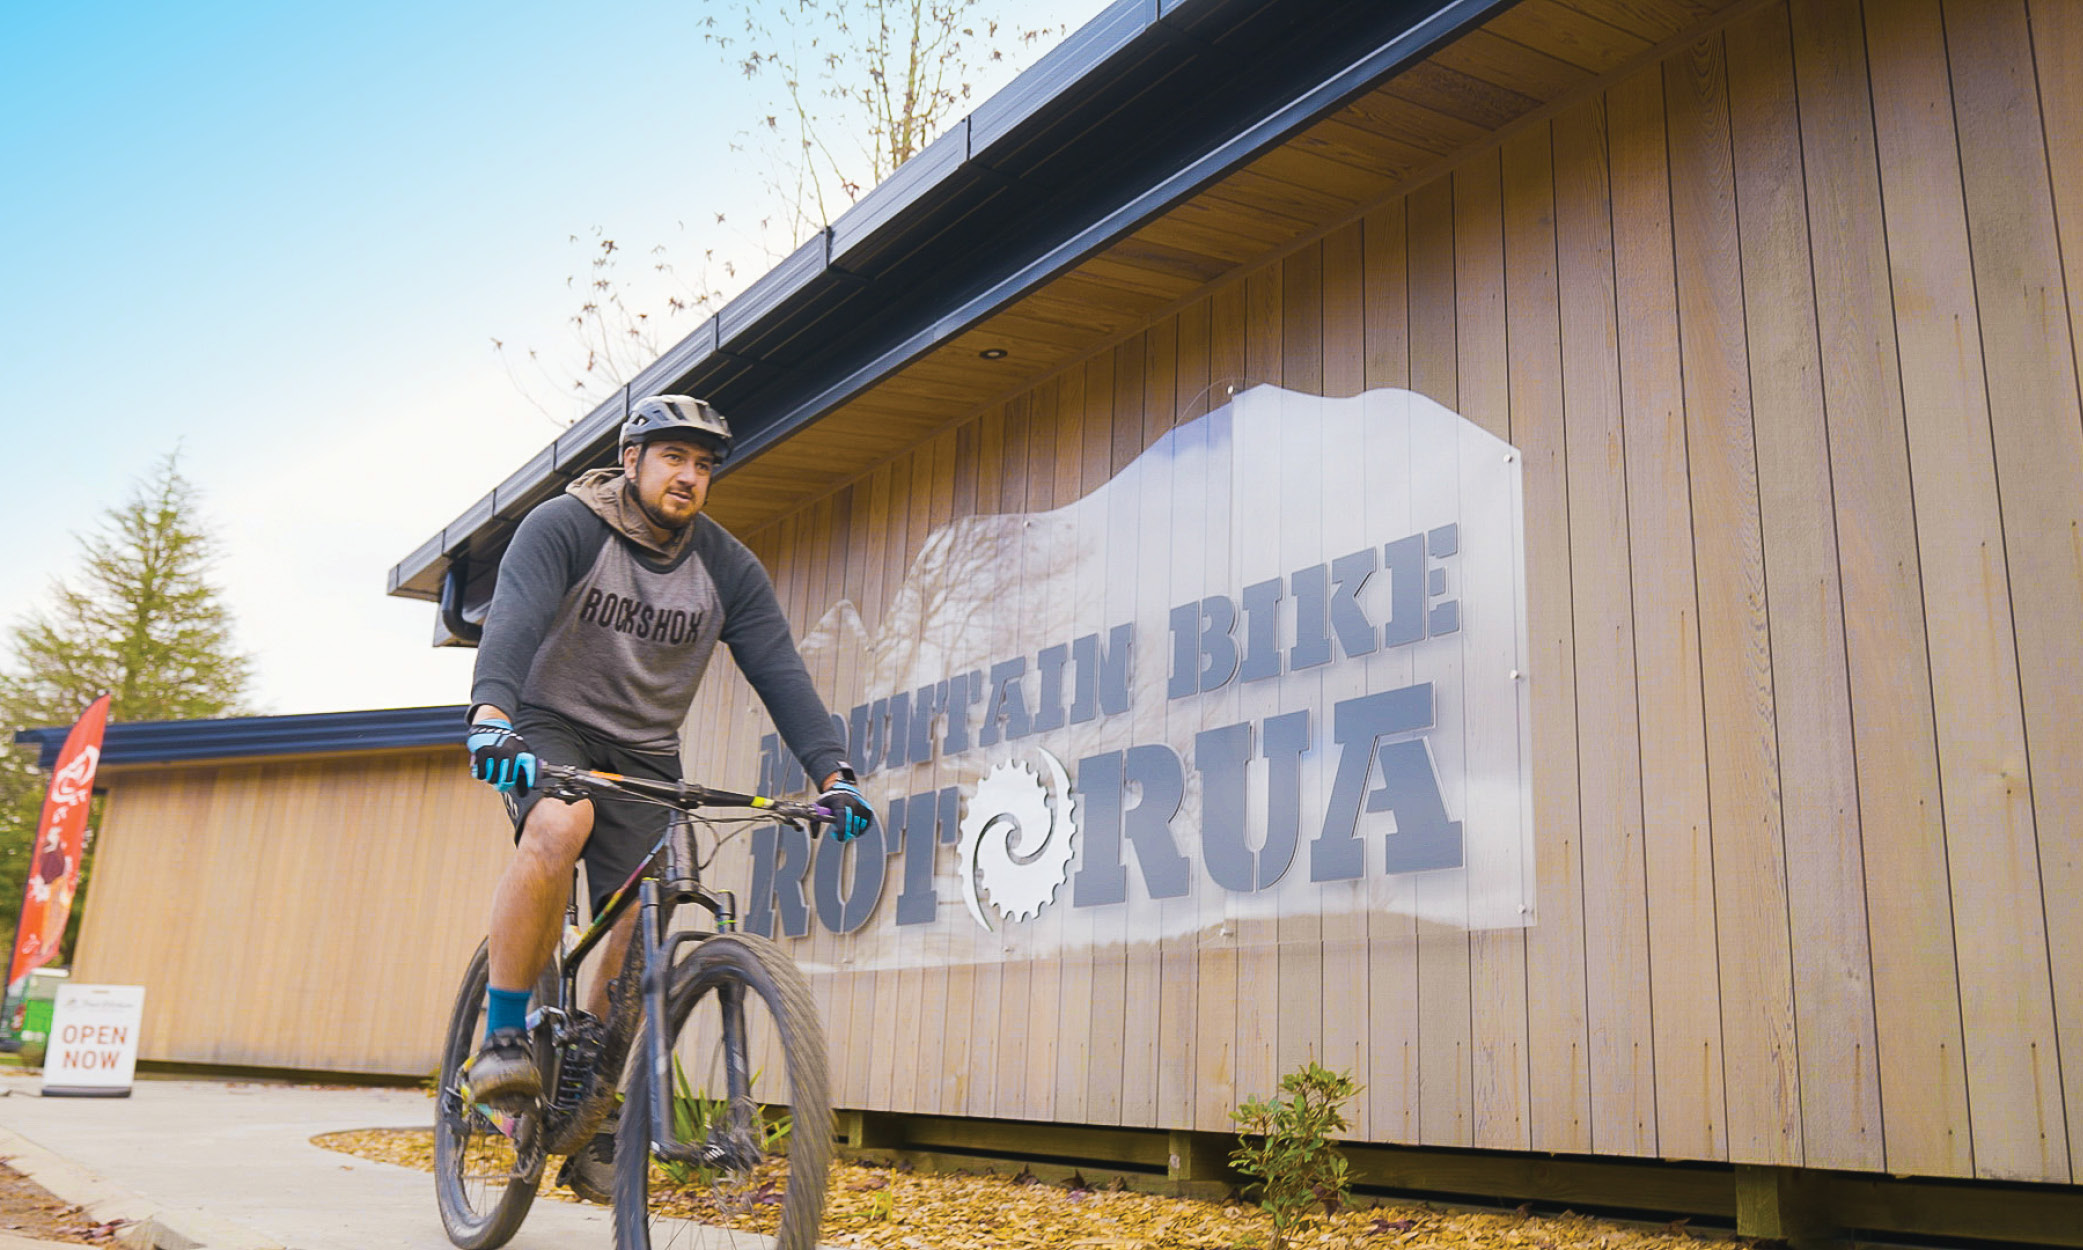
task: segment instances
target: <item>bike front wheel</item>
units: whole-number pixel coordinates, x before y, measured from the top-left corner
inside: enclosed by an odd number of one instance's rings
[[[466,971],[449,1022],[438,1080],[435,1122],[435,1171],[438,1208],[449,1240],[462,1250],[489,1250],[504,1245],[521,1226],[536,1194],[545,1163],[540,1112],[511,1115],[478,1104],[466,1097],[467,1075],[463,1069],[483,1037],[489,949],[481,943]],[[555,991],[554,979],[546,976],[537,989],[536,1003]],[[537,1065],[547,1072],[547,1056],[538,1040]]]
[[[725,934],[705,941],[673,973],[667,997],[666,1037],[676,1040],[668,1067],[674,1138],[703,1148],[704,1159],[681,1164],[653,1158],[650,1107],[655,1074],[645,1047],[633,1054],[615,1149],[614,1212],[617,1250],[813,1250],[822,1216],[833,1150],[825,1039],[807,986],[793,962],[776,944],[751,934]]]

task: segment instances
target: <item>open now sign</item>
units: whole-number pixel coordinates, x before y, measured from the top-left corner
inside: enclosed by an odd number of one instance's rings
[[[44,1068],[43,1096],[128,1097],[135,1067],[145,990],[142,986],[66,984],[57,991]]]

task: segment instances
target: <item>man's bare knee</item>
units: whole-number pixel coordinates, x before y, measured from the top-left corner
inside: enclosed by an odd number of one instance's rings
[[[570,804],[555,800],[546,800],[536,804],[530,811],[524,823],[518,849],[521,854],[538,861],[546,871],[569,872],[580,856],[592,829],[594,816],[592,804],[588,801]]]

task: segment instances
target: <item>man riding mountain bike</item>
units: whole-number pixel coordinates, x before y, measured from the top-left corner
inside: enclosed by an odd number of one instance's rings
[[[716,643],[724,642],[808,775],[822,780],[819,804],[840,817],[832,832],[843,841],[866,831],[874,820],[825,706],[813,687],[765,570],[745,546],[703,513],[713,473],[732,447],[729,425],[709,404],[685,395],[655,395],[635,403],[620,432],[621,466],[588,472],[523,519],[502,559],[475,666],[467,738],[472,774],[506,794],[518,849],[495,887],[490,925],[486,1038],[468,1067],[471,1094],[489,1106],[525,1106],[543,1092],[525,1025],[530,991],[555,949],[574,864],[584,859],[595,910],[636,871],[665,828],[667,810],[631,801],[550,800],[532,792],[539,760],[662,780],[680,780],[679,733]],[[612,1177],[613,1124],[568,1162],[558,1180],[588,1199],[607,1203]],[[603,944],[584,1008],[605,1017],[608,984],[623,962],[638,914],[632,909]]]

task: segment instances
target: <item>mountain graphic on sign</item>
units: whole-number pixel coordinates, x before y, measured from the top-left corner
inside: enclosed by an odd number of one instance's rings
[[[1046,751],[1075,770],[1079,761],[1161,744],[1178,757],[1183,781],[1165,845],[1137,840],[1138,783],[1127,781],[1116,842],[1086,838],[1079,860],[1120,842],[1128,912],[1165,928],[1201,924],[1204,897],[1224,916],[1344,907],[1395,911],[1468,928],[1520,927],[1533,921],[1522,479],[1516,449],[1448,409],[1403,389],[1330,400],[1262,385],[1166,433],[1103,484],[1053,510],[960,517],[929,532],[871,629],[850,600],[836,603],[800,639],[806,661],[848,729],[851,757],[879,802],[959,785],[966,800],[987,768]],[[1338,709],[1370,694],[1423,687],[1432,721],[1404,736],[1423,749],[1383,742],[1379,762],[1347,765],[1368,789],[1339,791]],[[1466,833],[1466,861],[1451,871],[1398,872],[1398,812],[1392,785],[1429,767],[1447,817]],[[1209,808],[1209,779],[1197,765],[1209,732],[1242,725],[1225,742],[1250,741],[1239,767],[1242,810]],[[1204,833],[1240,821],[1246,862],[1228,875],[1252,888],[1222,889],[1209,875]],[[1328,880],[1319,841],[1344,835],[1364,842],[1361,876]],[[1269,724],[1307,735],[1289,781],[1267,752]],[[936,866],[942,910],[961,897],[947,853]],[[1050,910],[1075,912],[1081,884],[1077,871]],[[1189,863],[1185,896],[1178,889],[1173,853]]]

